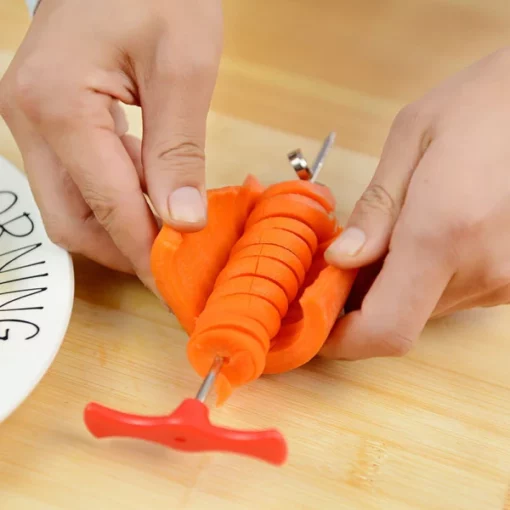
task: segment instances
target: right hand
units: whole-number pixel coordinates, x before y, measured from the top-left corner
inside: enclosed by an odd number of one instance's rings
[[[42,0],[26,36],[0,84],[0,111],[20,148],[29,182],[50,239],[68,251],[82,254],[107,267],[136,274],[152,291],[156,292],[150,269],[150,251],[158,229],[156,220],[144,196],[145,192],[161,220],[182,231],[200,230],[206,224],[205,153],[206,121],[222,49],[222,17],[221,0]],[[141,106],[143,118],[143,142],[126,134],[128,126],[119,102]]]

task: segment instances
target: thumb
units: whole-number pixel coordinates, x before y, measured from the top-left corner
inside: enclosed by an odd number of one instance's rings
[[[215,77],[208,68],[203,71],[183,66],[176,70],[156,70],[142,89],[141,99],[144,128],[142,148],[142,156],[148,195],[156,212],[164,222],[181,231],[194,231],[202,229],[206,223],[207,202],[205,180],[205,145],[206,121],[215,81]]]
[[[409,183],[413,173],[421,158],[426,146],[424,142],[425,135],[417,116],[404,109],[397,115],[385,144],[381,158],[371,181],[356,204],[342,233],[330,246],[324,256],[329,263],[338,267],[349,268],[361,267],[374,263],[386,254],[393,229],[402,208]]]

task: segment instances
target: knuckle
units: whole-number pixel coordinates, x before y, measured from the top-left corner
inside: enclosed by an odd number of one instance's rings
[[[12,95],[12,100],[28,118],[35,118],[39,115],[42,103],[41,92],[41,74],[36,66],[28,62],[20,66],[13,72],[11,85]]]
[[[398,207],[396,202],[391,195],[385,188],[385,187],[379,184],[371,184],[366,189],[358,201],[357,206],[362,213],[365,212],[379,211],[389,215],[394,218],[398,213]]]
[[[83,197],[93,212],[94,216],[107,232],[111,232],[112,226],[116,220],[117,212],[118,208],[114,201],[108,198],[104,195],[94,190],[88,190],[83,192]],[[83,219],[87,221],[87,218]]]
[[[478,278],[477,287],[481,293],[489,291],[493,291],[500,296],[505,298],[510,295],[510,267],[496,268],[491,266],[490,262],[487,260],[486,268]]]
[[[482,229],[484,224],[483,218],[479,218],[472,212],[467,211],[463,214],[450,214],[451,219],[448,223],[446,228],[447,230],[447,235],[455,242],[463,242],[467,240],[471,242],[476,238]]]
[[[192,141],[184,141],[177,143],[164,143],[157,146],[152,150],[148,152],[148,156],[143,164],[148,168],[156,166],[158,171],[171,172],[175,175],[188,175],[193,168],[203,168],[205,160],[205,151],[201,145]]]
[[[392,130],[403,130],[407,131],[417,126],[422,124],[423,112],[421,105],[417,102],[411,103],[405,106],[398,112],[393,121],[392,126]]]
[[[205,151],[199,144],[192,141],[185,141],[177,144],[168,145],[164,145],[156,151],[159,160],[166,161],[171,161],[177,158],[198,160],[205,161]]]
[[[76,89],[68,84],[57,83],[48,69],[42,68],[40,64],[32,62],[33,58],[22,63],[18,68],[14,69],[10,78],[7,96],[12,108],[18,108],[27,118],[36,123],[43,121],[55,124],[78,124],[90,116],[90,105],[87,104],[82,95],[70,93]]]
[[[427,243],[429,247],[437,253],[441,253],[445,262],[457,266],[461,266],[466,260],[467,253],[472,253],[473,248],[479,244],[484,242],[484,230],[486,227],[486,221],[472,210],[464,210],[462,214],[452,211],[448,207],[445,212],[437,217],[443,218],[442,222],[437,220],[433,223],[437,226],[435,234],[431,233],[428,238],[423,239],[423,244]],[[487,257],[486,264],[490,266],[490,253],[487,251],[484,257]]]

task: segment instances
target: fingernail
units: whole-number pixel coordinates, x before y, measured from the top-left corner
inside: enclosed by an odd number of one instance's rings
[[[356,256],[363,247],[366,241],[366,237],[363,231],[354,227],[349,227],[329,246],[328,250],[332,256]]]
[[[205,209],[204,202],[200,193],[195,187],[182,187],[173,192],[170,196],[168,201],[170,215],[174,221],[194,224],[201,222],[205,219]]]

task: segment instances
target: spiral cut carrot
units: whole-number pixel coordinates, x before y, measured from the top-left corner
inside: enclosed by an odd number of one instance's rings
[[[208,224],[201,232],[180,234],[167,226],[163,227],[154,245],[152,253],[152,268],[159,291],[190,336],[187,351],[190,363],[201,377],[206,374],[215,356],[224,358],[223,367],[217,381],[218,403],[224,402],[234,388],[254,380],[263,374],[284,372],[299,367],[314,357],[321,348],[343,307],[355,277],[355,270],[346,271],[326,265],[323,254],[326,248],[341,231],[333,214],[335,202],[328,188],[306,181],[283,182],[264,189],[253,176],[249,176],[242,186],[222,188],[208,191]]]

